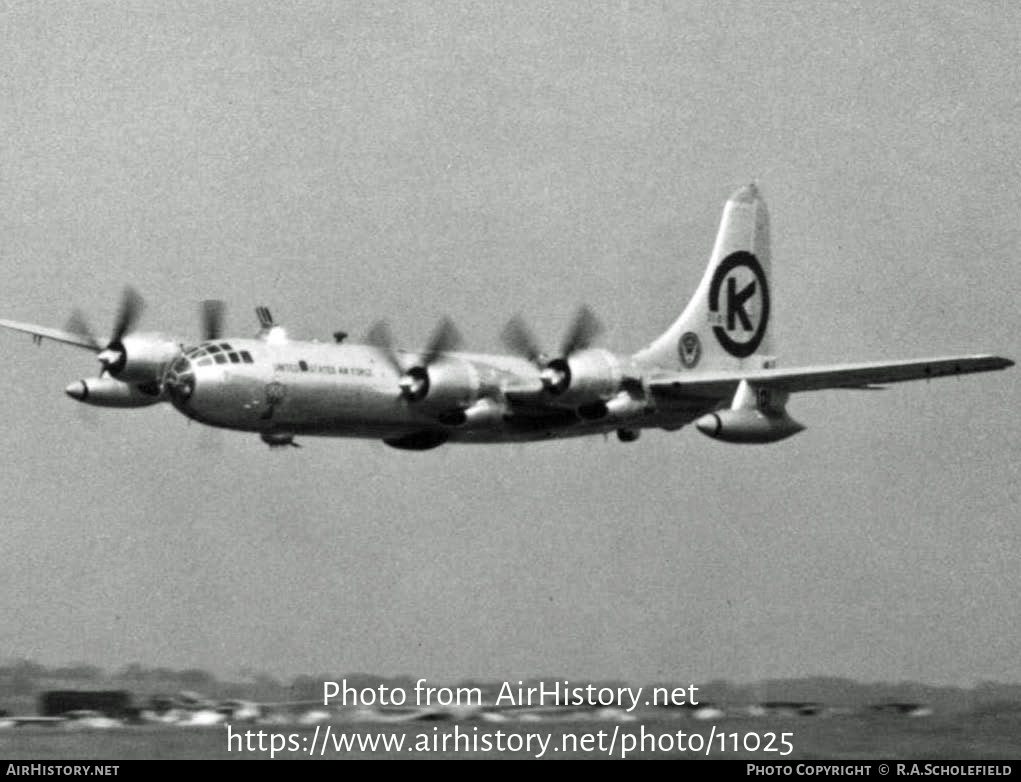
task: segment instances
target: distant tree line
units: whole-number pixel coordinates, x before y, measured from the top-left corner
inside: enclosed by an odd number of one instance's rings
[[[128,690],[141,698],[190,690],[211,697],[267,701],[314,701],[322,698],[324,681],[345,682],[356,689],[386,686],[412,692],[418,677],[407,675],[386,677],[360,672],[344,674],[329,673],[297,675],[286,683],[268,675],[250,670],[242,671],[234,681],[223,681],[211,672],[199,668],[176,669],[132,663],[111,674],[96,665],[81,664],[48,667],[29,660],[20,659],[0,664],[0,699],[33,696],[52,690],[95,689]],[[1021,703],[1021,685],[983,681],[970,688],[925,685],[915,682],[883,682],[863,683],[839,677],[804,677],[796,679],[778,679],[738,685],[722,679],[697,684],[700,702],[722,705],[737,705],[775,701],[817,702],[830,705],[861,706],[894,701],[926,704],[940,711],[961,711],[977,709],[992,704]],[[478,687],[488,700],[499,690],[501,681],[469,680],[459,682],[429,681],[434,684]],[[526,679],[525,686],[568,679],[575,683],[581,679],[561,675]],[[686,686],[689,682],[634,682],[645,686]],[[599,686],[624,682],[593,682]]]

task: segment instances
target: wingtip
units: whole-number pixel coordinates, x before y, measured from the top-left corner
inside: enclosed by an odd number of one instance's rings
[[[987,354],[978,358],[983,359],[987,362],[987,366],[991,369],[1007,369],[1015,365],[1015,361],[998,355]]]

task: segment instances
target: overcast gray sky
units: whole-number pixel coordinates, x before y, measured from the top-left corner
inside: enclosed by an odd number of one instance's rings
[[[1011,2],[876,5],[843,1],[790,3],[3,3],[0,12],[0,316],[61,327],[75,305],[106,333],[126,282],[147,297],[142,327],[195,336],[200,299],[225,298],[230,333],[255,333],[254,305],[266,304],[294,336],[326,338],[338,327],[359,335],[384,315],[407,347],[421,346],[439,317],[451,315],[476,350],[497,350],[501,325],[520,310],[549,345],[557,345],[577,305],[588,302],[608,326],[603,345],[626,352],[642,347],[677,315],[700,280],[726,196],[745,182],[757,181],[773,214],[773,321],[783,365],[987,352],[1018,358],[1021,10]],[[0,656],[119,667],[131,662],[217,671],[408,673],[447,680],[545,675],[695,682],[812,674],[963,684],[986,678],[1021,682],[1019,485],[1021,477],[1018,371],[898,386],[881,393],[823,392],[796,396],[788,407],[808,431],[777,445],[744,448],[712,442],[693,430],[647,433],[632,446],[600,438],[524,446],[449,447],[425,454],[400,453],[375,442],[304,438],[304,448],[271,451],[253,435],[210,436],[169,408],[83,414],[62,388],[98,370],[91,354],[5,332],[0,386],[7,429],[0,441]]]

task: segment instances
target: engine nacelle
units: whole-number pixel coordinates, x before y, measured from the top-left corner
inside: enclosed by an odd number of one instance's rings
[[[616,394],[620,388],[624,374],[617,357],[608,351],[597,349],[590,349],[575,353],[566,358],[553,359],[542,372],[548,391],[558,397],[558,401],[565,404],[589,402],[608,399]]]
[[[157,381],[149,381],[139,384],[126,383],[109,376],[105,377],[85,379],[69,384],[64,391],[72,398],[90,405],[121,408],[134,408],[150,406],[163,400],[162,388]]]
[[[649,407],[645,401],[626,392],[620,392],[608,401],[597,400],[580,405],[577,410],[578,415],[584,420],[591,421],[604,420],[608,422],[622,422],[631,421],[649,412]]]
[[[804,430],[804,426],[793,419],[785,411],[773,412],[767,415],[756,409],[726,409],[707,414],[699,418],[695,423],[696,428],[704,434],[714,439],[734,443],[770,443],[784,439]]]
[[[481,383],[478,370],[470,362],[450,357],[444,357],[426,368],[418,366],[411,368],[402,379],[402,387],[407,389],[406,396],[419,407],[423,409],[444,411],[468,408],[479,398]]]
[[[124,337],[119,342],[111,343],[100,355],[100,359],[108,358],[107,371],[116,378],[125,381],[144,381],[162,378],[163,367],[181,353],[181,345],[159,334],[132,334]]]
[[[507,412],[506,406],[489,399],[482,399],[465,409],[457,409],[445,412],[438,416],[438,420],[445,426],[479,428],[492,427],[501,425]]]

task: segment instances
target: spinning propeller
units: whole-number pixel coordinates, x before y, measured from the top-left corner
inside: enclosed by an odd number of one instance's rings
[[[540,378],[546,391],[555,395],[562,394],[570,386],[571,372],[568,360],[573,354],[588,349],[603,330],[601,323],[590,309],[583,305],[576,313],[570,328],[561,344],[559,355],[550,360],[541,348],[532,331],[520,315],[514,316],[506,325],[501,333],[501,339],[506,347],[513,352],[526,358],[540,369]]]
[[[220,300],[205,300],[200,303],[200,320],[202,328],[202,337],[204,341],[218,340],[222,336],[225,311],[225,303]]]
[[[130,285],[124,289],[111,335],[105,343],[97,337],[80,310],[74,309],[66,325],[66,330],[85,339],[86,345],[98,352],[98,359],[102,365],[102,374],[110,374],[116,376],[124,367],[127,357],[127,352],[124,342],[125,337],[132,333],[145,307],[142,297]],[[200,305],[200,318],[203,340],[218,340],[222,336],[225,310],[224,302],[219,300],[205,300]]]
[[[398,383],[401,395],[410,402],[420,401],[428,394],[430,384],[429,369],[444,353],[458,349],[462,342],[460,334],[449,318],[444,318],[434,330],[426,348],[420,356],[417,364],[408,369],[404,369],[397,354],[391,330],[386,321],[379,321],[372,326],[366,337],[366,342],[380,350],[382,354],[399,378]]]
[[[67,330],[88,340],[90,347],[98,351],[98,358],[102,366],[102,372],[115,375],[123,367],[126,360],[126,353],[122,340],[135,326],[144,308],[144,302],[139,294],[128,285],[124,290],[111,336],[105,345],[97,338],[80,311],[75,309],[72,313],[67,324]]]

